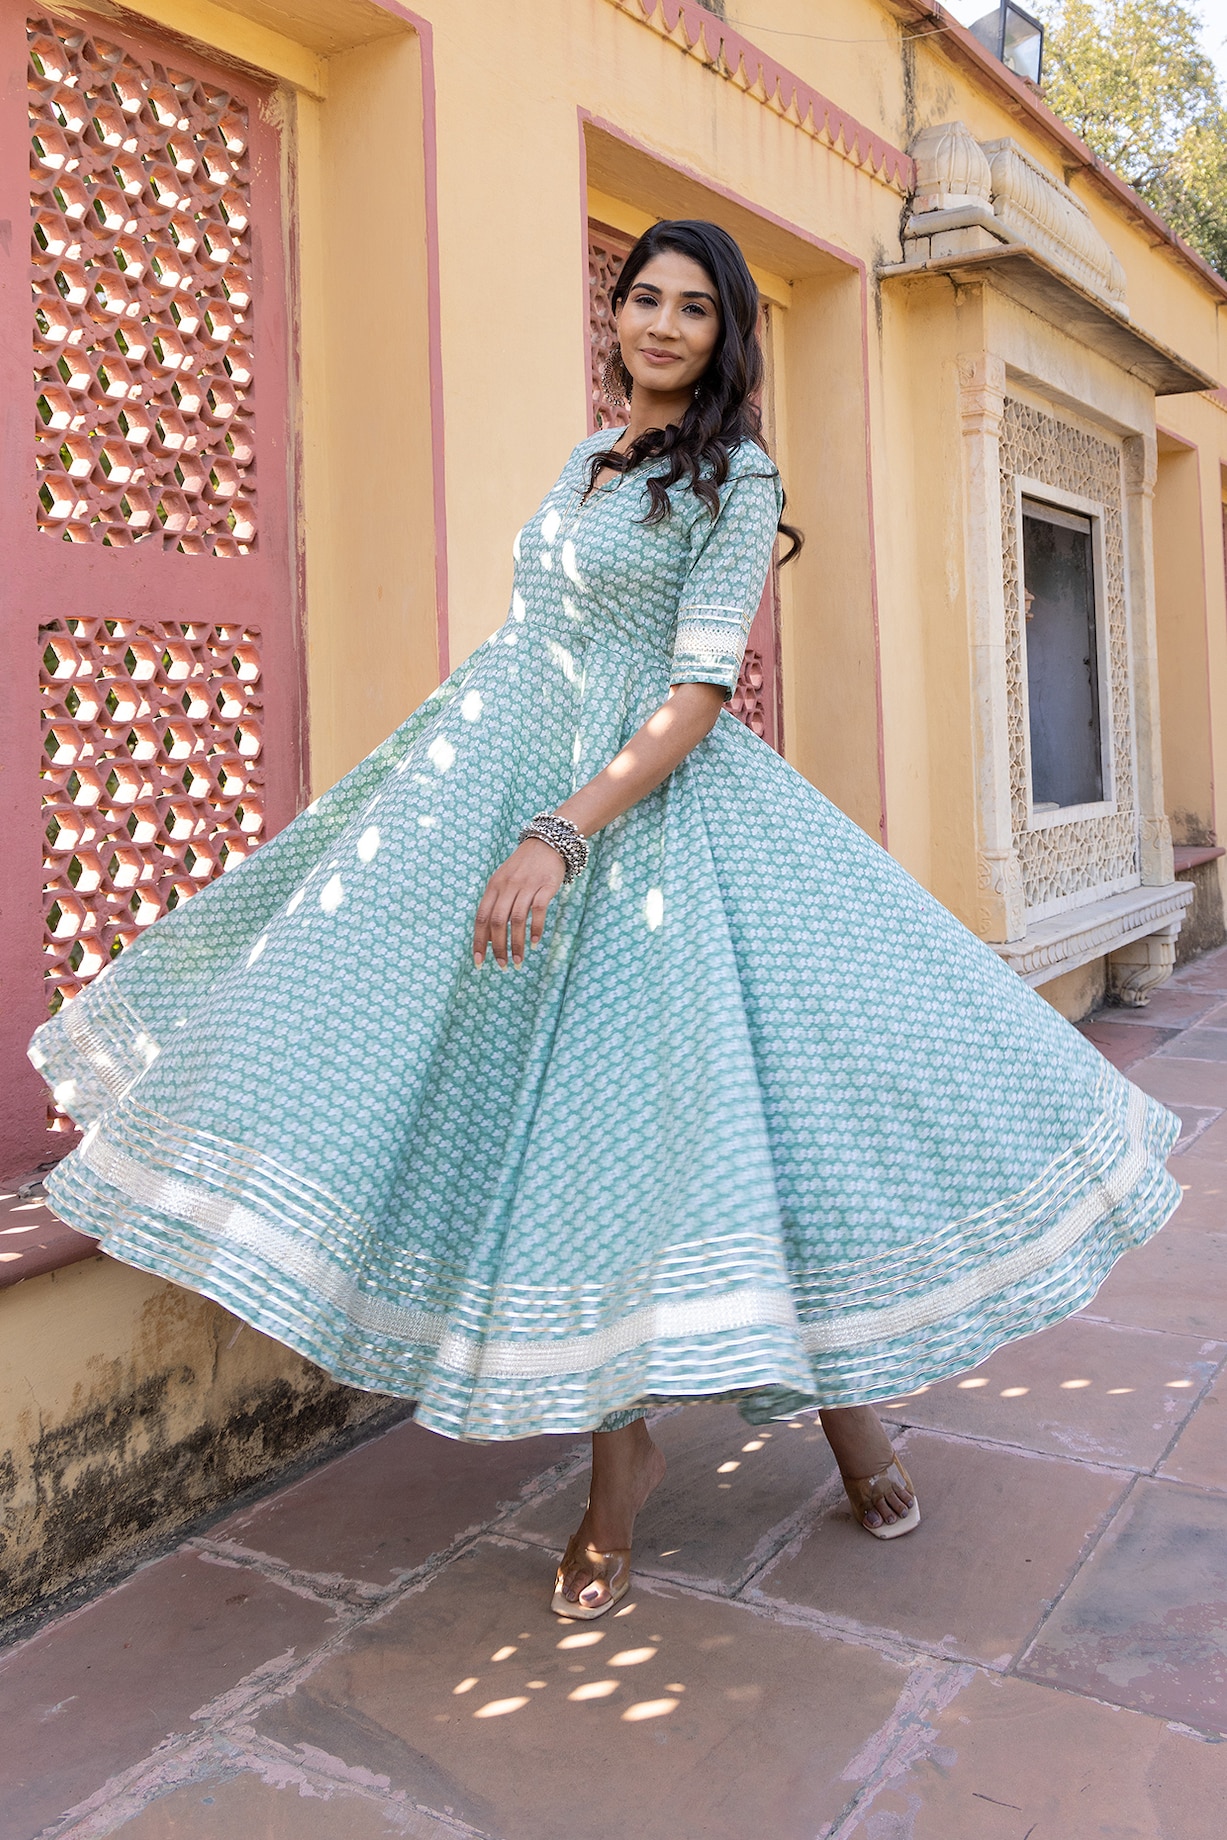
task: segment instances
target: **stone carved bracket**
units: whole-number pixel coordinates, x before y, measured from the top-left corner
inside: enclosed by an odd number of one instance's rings
[[[1156,885],[1171,881],[1174,877],[1174,853],[1169,820],[1164,813],[1143,818],[1140,826],[1139,843],[1139,861],[1144,883]]]
[[[978,896],[977,931],[980,937],[990,941],[1005,938],[1019,930],[1020,918],[1025,912],[1025,893],[1021,865],[1014,851],[996,851],[980,850],[977,854],[977,880]]]
[[[1127,493],[1153,498],[1157,481],[1157,440],[1153,432],[1126,437],[1122,444],[1124,484]]]
[[[1108,955],[1109,992],[1122,1006],[1145,1007],[1154,990],[1172,976],[1175,965],[1176,944],[1180,928],[1180,920],[1162,929],[1119,948]]]

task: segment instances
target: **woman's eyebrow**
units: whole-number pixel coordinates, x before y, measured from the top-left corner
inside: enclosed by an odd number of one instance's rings
[[[688,299],[699,299],[709,301],[713,306],[717,305],[716,298],[704,290],[683,290],[679,298]],[[636,288],[655,293],[659,295],[664,291],[657,284],[637,282],[633,285],[632,291]]]

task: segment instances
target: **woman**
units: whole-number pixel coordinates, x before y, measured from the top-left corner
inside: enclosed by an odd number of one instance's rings
[[[630,425],[583,440],[518,540],[509,619],[391,738],[246,863],[160,922],[39,1033],[33,1056],[86,1133],[47,1184],[56,1209],[116,1256],[199,1290],[351,1383],[413,1398],[422,1424],[473,1440],[592,1430],[590,1505],[559,1567],[552,1608],[571,1618],[603,1615],[627,1590],[633,1520],[665,1468],[643,1418],[652,1403],[732,1397],[753,1424],[817,1407],[862,1525],[888,1539],[919,1521],[915,1494],[869,1404],[952,1374],[1086,1304],[1117,1255],[1158,1229],[1179,1196],[1163,1165],[1177,1122],[1124,1080],[852,823],[723,710],[780,529],[783,493],[758,432],[757,292],[738,248],[716,225],[676,221],[649,230],[628,256],[614,299]]]

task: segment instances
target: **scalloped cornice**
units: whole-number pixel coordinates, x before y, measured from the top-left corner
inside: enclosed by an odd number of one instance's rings
[[[694,0],[607,0],[623,14],[645,26],[793,126],[901,194],[909,193],[914,183],[914,167],[911,158],[826,98]]]

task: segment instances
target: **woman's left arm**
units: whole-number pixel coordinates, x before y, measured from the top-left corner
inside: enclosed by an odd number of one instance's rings
[[[688,681],[674,686],[667,699],[604,769],[556,809],[586,837],[590,838],[661,785],[713,727],[728,694],[721,685]],[[533,837],[520,844],[491,877],[477,912],[473,942],[474,963],[482,965],[489,946],[501,968],[522,965],[527,941],[536,946],[542,937],[548,906],[563,882],[563,860],[551,846]]]

